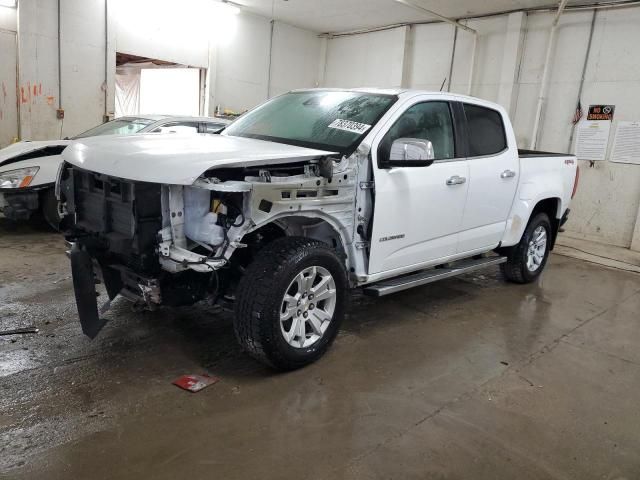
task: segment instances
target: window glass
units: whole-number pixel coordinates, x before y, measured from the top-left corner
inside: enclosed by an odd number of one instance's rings
[[[204,123],[204,133],[208,133],[212,134],[217,133],[221,130],[227,126],[227,124],[221,123]]]
[[[477,156],[490,155],[503,151],[506,147],[506,137],[504,127],[500,113],[494,110],[487,108],[469,104],[464,104],[464,108],[468,127],[469,157]]]
[[[448,102],[434,102],[420,103],[412,106],[404,112],[391,128],[382,141],[379,148],[379,155],[381,159],[388,161],[393,141],[401,138],[413,138],[425,140],[429,140],[433,145],[435,160],[450,159],[455,156],[453,123]]]
[[[140,118],[120,118],[100,125],[78,135],[74,137],[74,139],[85,138],[94,136],[111,135],[127,135],[136,133],[153,122],[153,120]]]
[[[282,143],[345,153],[356,147],[371,128],[397,99],[397,96],[349,91],[323,90],[313,90],[288,93],[274,98],[252,111],[240,117],[224,131],[224,135],[246,137]]]
[[[154,133],[160,132],[161,133],[181,133],[192,134],[198,133],[198,123],[185,123],[173,122],[161,126],[153,130]]]

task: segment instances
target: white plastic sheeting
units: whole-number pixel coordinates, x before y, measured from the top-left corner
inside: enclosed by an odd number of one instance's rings
[[[117,67],[115,78],[115,118],[128,115],[135,115],[140,113],[140,81],[142,65],[154,65],[153,64],[141,64],[133,66],[126,65]]]
[[[200,109],[200,69],[187,67],[179,65],[157,65],[151,62],[131,63],[117,67],[115,79],[115,118],[127,115],[148,114],[199,115]]]

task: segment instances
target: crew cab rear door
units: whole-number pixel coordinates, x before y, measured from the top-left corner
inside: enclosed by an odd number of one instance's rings
[[[388,121],[372,143],[372,155],[375,184],[375,202],[369,261],[369,274],[394,271],[440,261],[455,254],[458,235],[461,227],[468,187],[468,165],[460,138],[456,133],[457,120],[451,102],[426,96],[418,96],[408,99]],[[401,138],[427,140],[433,145],[434,160],[431,164],[420,166],[386,166],[393,141]]]
[[[457,254],[495,248],[503,236],[508,218],[517,188],[520,171],[519,160],[514,136],[506,113],[484,106],[481,102],[475,103],[466,101],[455,105],[455,111],[465,118],[463,136],[467,141],[469,173],[468,195],[458,242]]]

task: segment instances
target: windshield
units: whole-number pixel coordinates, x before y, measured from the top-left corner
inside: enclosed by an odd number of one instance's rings
[[[285,94],[275,98],[241,117],[225,129],[224,135],[253,138],[318,149],[334,151],[347,154],[355,148],[364,136],[396,100],[397,96],[346,91],[304,91]]]
[[[153,122],[152,120],[141,118],[121,118],[119,119],[113,120],[95,127],[74,137],[74,139],[105,135],[127,135],[136,133]]]

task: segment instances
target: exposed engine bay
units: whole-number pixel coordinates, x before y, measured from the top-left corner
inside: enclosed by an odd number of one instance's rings
[[[93,338],[102,326],[101,314],[109,308],[109,301],[119,294],[148,310],[161,305],[177,306],[191,304],[206,298],[217,303],[233,300],[235,287],[244,270],[262,246],[278,237],[296,235],[321,240],[341,252],[347,269],[356,267],[347,264],[347,258],[365,258],[363,247],[368,230],[365,217],[354,208],[358,179],[357,159],[362,156],[356,153],[341,161],[325,157],[308,161],[253,167],[211,169],[196,180],[192,186],[163,184],[125,180],[85,170],[67,163],[61,169],[58,184],[66,239],[72,243],[71,256],[77,302],[84,332]],[[110,299],[98,309],[94,283],[103,283]],[[347,255],[346,249],[353,249],[354,254]]]

